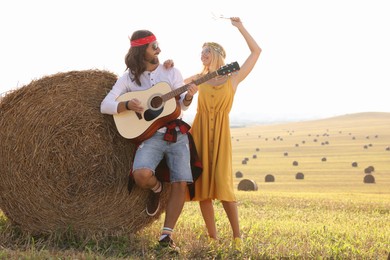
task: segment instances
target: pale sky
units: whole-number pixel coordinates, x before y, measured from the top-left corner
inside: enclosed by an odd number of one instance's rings
[[[207,41],[219,42],[227,51],[226,63],[238,61],[241,65],[249,54],[249,49],[237,29],[231,25],[230,20],[213,19],[213,16],[239,16],[263,50],[259,60],[252,72],[239,86],[231,113],[232,120],[239,117],[256,121],[305,119],[321,118],[360,112],[390,112],[388,93],[390,84],[390,1],[386,0],[273,0],[266,1],[246,0],[237,1],[227,0],[199,0],[195,1],[165,0],[134,1],[130,0],[68,0],[64,1],[48,0],[7,0],[0,3],[0,64],[1,68],[0,93],[23,86],[35,79],[60,72],[76,70],[101,69],[111,71],[120,77],[125,71],[124,57],[129,47],[128,36],[138,29],[149,29],[156,35],[161,47],[160,62],[172,58],[185,79],[201,70],[200,55],[202,44]],[[189,119],[196,111],[196,102],[186,114]]]

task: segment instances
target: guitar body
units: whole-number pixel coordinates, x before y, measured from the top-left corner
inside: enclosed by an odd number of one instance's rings
[[[160,82],[149,89],[142,91],[129,92],[122,95],[117,98],[117,101],[127,101],[135,98],[139,100],[144,108],[143,114],[138,114],[130,110],[114,115],[114,120],[119,133],[124,137],[136,143],[142,142],[142,141],[151,137],[158,129],[162,127],[168,122],[177,119],[181,111],[180,107],[175,98],[170,99],[166,101],[161,102],[160,97],[165,94],[171,92],[172,90],[169,84],[165,82]]]

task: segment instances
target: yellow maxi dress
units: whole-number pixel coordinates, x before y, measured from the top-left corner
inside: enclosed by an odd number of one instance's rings
[[[206,82],[198,86],[198,99],[197,112],[190,131],[193,137],[197,151],[203,165],[203,170],[201,176],[195,181],[195,196],[192,201],[200,201],[208,199],[216,199],[226,201],[236,201],[233,186],[232,159],[232,151],[229,116],[232,106],[235,93],[232,86],[230,77],[223,85],[215,87]]]

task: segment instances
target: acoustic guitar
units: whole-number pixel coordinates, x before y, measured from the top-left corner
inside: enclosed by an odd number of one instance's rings
[[[121,102],[136,98],[140,101],[142,106],[145,108],[142,114],[129,110],[114,115],[114,121],[118,131],[122,137],[129,139],[133,142],[138,143],[149,138],[160,128],[170,121],[177,119],[181,112],[180,106],[175,98],[187,91],[191,83],[185,85],[174,90],[173,90],[167,82],[160,82],[149,89],[142,91],[127,92],[116,99]],[[240,69],[238,62],[234,62],[224,66],[213,72],[211,72],[191,82],[198,85],[207,81],[219,75],[227,75]]]

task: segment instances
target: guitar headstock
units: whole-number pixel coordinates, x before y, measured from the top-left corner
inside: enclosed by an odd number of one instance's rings
[[[240,70],[240,66],[239,66],[238,62],[232,62],[232,63],[225,65],[221,67],[217,70],[217,74],[220,75],[226,75],[236,71]]]

